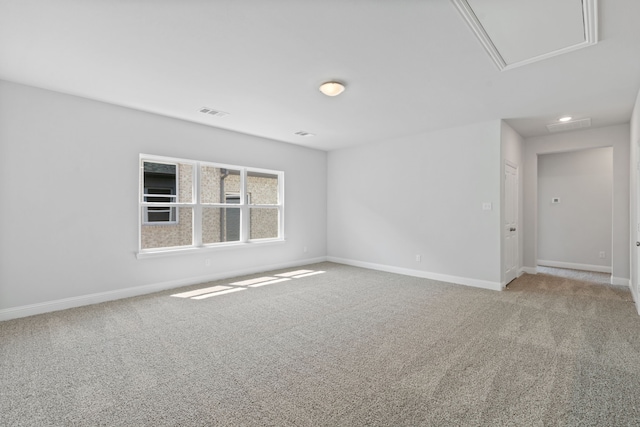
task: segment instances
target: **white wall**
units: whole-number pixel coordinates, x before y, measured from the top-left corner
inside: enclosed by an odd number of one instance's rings
[[[524,188],[524,263],[525,269],[535,271],[537,256],[537,163],[539,154],[554,153],[609,146],[613,147],[613,191],[612,270],[612,280],[618,284],[627,284],[629,277],[629,138],[629,124],[551,134],[547,136],[535,137],[525,139]]]
[[[331,260],[472,285],[500,289],[501,276],[500,229],[501,181],[501,129],[499,121],[493,121],[330,152],[328,158],[328,255]],[[492,210],[482,211],[483,202],[492,203]],[[416,261],[416,254],[421,254],[421,261]]]
[[[190,283],[278,266],[293,265],[324,258],[326,254],[326,152],[319,151],[226,131],[107,104],[6,82],[0,82],[0,248],[0,319],[124,296],[169,286]],[[285,243],[209,251],[196,254],[136,260],[138,224],[138,154],[142,153],[281,170],[285,171]],[[211,266],[204,265],[207,258],[211,260]]]
[[[523,265],[523,226],[524,221],[523,212],[523,168],[524,146],[524,139],[512,128],[502,120],[501,125],[502,166],[501,170],[502,201],[502,213],[505,209],[504,204],[504,199],[505,187],[504,189],[505,160],[518,168],[518,226],[516,231],[518,238],[518,268],[520,269]],[[501,268],[501,282],[505,282],[504,268]],[[501,227],[501,239],[504,239],[504,227]],[[505,260],[505,253],[503,250],[503,267]],[[501,224],[505,222],[502,219]]]
[[[538,155],[538,265],[543,265],[606,272],[611,272],[613,162],[613,147],[605,147],[551,154]],[[560,203],[552,203],[552,198],[559,198]],[[604,257],[600,259],[600,252],[604,252]]]

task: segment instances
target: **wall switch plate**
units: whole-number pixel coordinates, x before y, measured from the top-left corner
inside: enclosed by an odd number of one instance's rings
[[[421,262],[421,255],[417,254],[415,257],[415,258],[417,262]]]
[[[605,253],[606,252],[603,251],[599,252],[599,258],[603,258],[601,259],[605,258]]]

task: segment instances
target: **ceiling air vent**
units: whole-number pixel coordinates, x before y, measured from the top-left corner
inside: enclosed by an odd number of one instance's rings
[[[296,134],[294,135],[305,137],[310,137],[315,136],[314,134],[307,132],[303,131],[299,131],[294,133]]]
[[[589,118],[577,120],[561,123],[554,123],[546,125],[549,132],[559,132],[564,131],[575,130],[583,128],[587,128],[591,126],[591,119]]]
[[[201,113],[217,117],[223,117],[227,115],[229,115],[229,113],[224,112],[216,110],[207,107],[203,107],[198,111]]]

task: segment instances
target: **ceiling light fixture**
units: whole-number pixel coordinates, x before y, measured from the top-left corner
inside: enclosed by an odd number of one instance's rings
[[[566,117],[562,117],[557,120],[560,122],[567,122],[571,120],[573,118],[570,116],[564,116]]]
[[[321,86],[320,84],[319,90],[324,94],[328,96],[336,96],[340,94],[345,90],[345,86],[341,83],[334,81],[324,82]]]

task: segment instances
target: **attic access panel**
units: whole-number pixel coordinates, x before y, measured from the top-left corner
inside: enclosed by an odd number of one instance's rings
[[[460,12],[500,70],[513,68],[592,45],[597,43],[597,0],[451,0]]]

